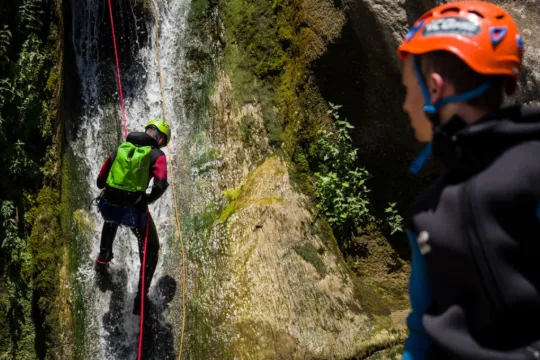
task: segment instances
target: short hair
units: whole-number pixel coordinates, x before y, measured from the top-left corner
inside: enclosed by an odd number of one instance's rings
[[[447,81],[451,82],[455,87],[457,94],[461,94],[477,88],[491,79],[492,86],[485,92],[481,95],[468,101],[467,104],[481,109],[487,111],[492,111],[501,108],[504,100],[504,85],[508,78],[507,76],[502,76],[484,75],[476,72],[457,56],[450,52],[446,51],[435,51],[417,56],[420,67],[425,77],[431,73],[438,73]]]

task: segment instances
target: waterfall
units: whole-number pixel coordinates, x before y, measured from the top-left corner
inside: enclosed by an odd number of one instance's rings
[[[73,45],[76,56],[76,64],[82,91],[80,118],[68,120],[79,125],[77,133],[69,144],[80,169],[84,169],[90,197],[95,198],[99,193],[95,180],[106,157],[123,139],[115,66],[111,44],[102,43],[109,40],[111,32],[107,0],[71,0],[73,19]],[[89,211],[90,223],[94,225],[92,236],[86,240],[84,255],[74,276],[81,289],[77,313],[84,313],[84,328],[81,335],[84,350],[80,349],[85,359],[136,359],[139,330],[139,316],[132,315],[133,301],[136,293],[140,263],[136,238],[127,228],[119,228],[113,247],[114,258],[111,264],[112,284],[106,290],[97,285],[94,264],[98,251],[103,220],[93,205]],[[136,15],[135,8],[144,2],[139,0],[119,0],[112,3],[115,17],[123,20],[115,24],[117,41],[122,42],[126,40],[122,34],[127,24],[138,30],[145,26],[148,31],[143,35],[148,38],[131,37],[129,47],[120,47],[121,64],[128,58],[130,67],[121,69],[129,131],[143,131],[143,127],[149,120],[163,118],[156,51],[156,43],[153,13],[144,20]],[[178,247],[175,227],[172,186],[164,196],[149,208],[157,227],[161,246],[159,260],[149,293],[151,302],[146,331],[153,337],[144,345],[152,354],[149,358],[170,359],[177,358],[179,330],[178,314],[172,315],[169,298],[174,294],[172,302],[181,303],[181,284],[177,269],[182,261],[176,256]],[[167,117],[172,129],[172,140],[169,145],[171,153],[174,157],[182,140],[182,133],[178,130],[184,117],[179,101],[172,101],[183,96],[180,81],[183,58],[182,41],[189,4],[189,0],[149,0],[145,6],[159,5],[160,48]],[[172,293],[163,290],[173,288],[176,281],[176,291]]]

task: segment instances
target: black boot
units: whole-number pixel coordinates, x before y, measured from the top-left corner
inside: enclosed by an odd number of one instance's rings
[[[96,278],[96,282],[100,290],[104,292],[112,289],[112,276],[109,270],[109,261],[102,261],[99,256],[96,259],[95,264]]]
[[[141,300],[140,291],[139,291],[136,296],[134,300],[133,313],[135,315],[139,315],[140,317],[141,311]],[[148,312],[148,307],[151,306],[150,301],[147,295],[145,294],[144,302],[145,312],[145,316]]]
[[[113,254],[109,252],[101,250],[99,254],[95,261],[95,270],[99,273],[104,274],[108,274],[109,264],[113,257]]]

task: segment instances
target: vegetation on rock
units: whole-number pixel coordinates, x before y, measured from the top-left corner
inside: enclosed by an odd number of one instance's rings
[[[58,116],[60,89],[61,29],[61,1],[47,1],[25,0],[21,2],[10,1],[2,2],[0,10],[0,22],[3,26],[0,32],[0,145],[2,149],[0,157],[0,222],[0,322],[3,326],[0,332],[0,359],[55,358],[61,353],[59,335],[61,331],[57,308],[59,262],[64,243],[60,225],[59,170],[58,163],[61,147]]]
[[[375,209],[369,198],[370,176],[351,141],[351,125],[338,114],[339,106],[329,105],[320,94],[312,67],[313,62],[325,52],[326,46],[338,37],[345,22],[344,13],[330,1],[295,0],[247,1],[193,0],[189,16],[190,35],[186,43],[187,67],[191,77],[187,83],[185,104],[190,117],[195,119],[190,136],[195,147],[214,151],[212,146],[221,146],[215,161],[190,167],[194,175],[200,174],[202,168],[220,173],[220,179],[238,163],[221,161],[232,143],[224,134],[237,133],[236,137],[245,151],[257,151],[253,128],[258,126],[259,119],[239,111],[249,106],[259,109],[271,150],[262,154],[262,158],[277,154],[288,163],[288,175],[298,190],[310,196],[313,204],[319,203],[319,210],[306,203],[313,217],[312,230],[322,241],[325,247],[317,248],[307,242],[295,245],[293,250],[299,258],[312,265],[321,278],[328,279],[332,272],[323,261],[325,250],[336,254],[340,249],[354,284],[354,293],[366,313],[383,319],[388,328],[392,326],[391,313],[407,306],[406,295],[407,267],[392,248],[385,236],[400,231],[401,219],[395,205]],[[235,184],[220,183],[221,190],[228,187],[197,216],[189,219],[184,228],[195,240],[191,259],[196,260],[214,258],[208,248],[210,233],[223,234],[218,243],[212,243],[213,250],[237,242],[233,235],[238,235],[237,225],[245,209],[258,206],[245,201],[253,179],[263,175],[256,172],[262,161],[260,156],[255,164],[250,164],[248,176]],[[215,287],[221,277],[210,273],[200,278],[193,297],[195,307],[192,321],[200,328],[222,320],[203,308],[208,292],[202,286]],[[360,355],[364,357],[402,341],[402,335],[381,336],[384,341],[367,342]],[[204,335],[198,332],[191,340],[202,344]],[[227,83],[227,95],[223,96],[223,83]],[[193,343],[193,352],[200,348]]]

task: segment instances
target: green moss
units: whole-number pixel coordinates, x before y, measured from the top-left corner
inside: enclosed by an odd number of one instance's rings
[[[50,73],[46,83],[46,88],[49,92],[50,91],[56,90],[56,88],[58,81],[58,71],[57,67],[54,67]]]
[[[218,218],[219,215],[217,206],[213,203],[211,203],[204,208],[201,212],[186,214],[184,222],[185,224],[184,232],[187,237],[198,239],[187,249],[189,258],[198,262],[205,258],[209,250],[209,246],[208,242],[212,232],[213,226]]]
[[[294,247],[295,252],[303,258],[307,262],[313,265],[321,277],[325,277],[327,273],[326,268],[320,256],[319,249],[315,248],[311,243],[307,243],[309,244],[299,245]]]
[[[314,159],[306,155],[307,148],[319,138],[318,131],[330,121],[326,113],[326,106],[324,100],[320,95],[313,76],[309,67],[312,60],[316,58],[324,51],[326,44],[325,36],[331,37],[336,31],[333,27],[336,19],[326,18],[329,35],[322,31],[325,27],[320,24],[314,24],[315,28],[311,28],[312,15],[296,0],[272,1],[259,0],[253,1],[235,0],[221,3],[222,13],[221,17],[225,26],[225,37],[224,68],[231,79],[234,101],[238,104],[255,101],[261,105],[263,119],[270,145],[279,152],[283,148],[288,156],[301,164],[300,170],[309,173],[315,167],[307,165]],[[246,124],[241,124],[241,131],[246,128]],[[317,9],[316,5],[308,4],[313,9]]]
[[[227,223],[228,219],[236,212],[237,208],[237,200],[240,195],[242,190],[242,186],[235,189],[227,189],[223,191],[223,197],[227,203],[225,207],[221,212],[219,216],[219,222],[223,223]]]
[[[320,136],[319,131],[330,123],[325,100],[321,96],[311,69],[311,62],[323,53],[328,39],[335,35],[335,29],[325,32],[325,27],[338,22],[328,16],[324,20],[328,25],[317,24],[308,11],[316,11],[318,1],[301,0],[193,0],[190,12],[191,26],[204,34],[199,37],[205,41],[210,37],[223,48],[223,60],[221,66],[231,80],[233,105],[236,109],[247,103],[255,103],[261,107],[264,126],[272,148],[287,160],[292,160],[298,165],[288,171],[296,187],[308,195],[312,195],[311,175],[321,164],[316,143]],[[368,260],[369,266],[358,268],[354,252],[352,259],[348,259],[350,267],[356,272],[356,294],[368,312],[373,314],[388,315],[391,309],[400,308],[406,304],[404,281],[406,273],[395,270],[391,273],[381,272]],[[224,193],[226,202],[215,217],[214,231],[225,231],[230,218],[245,206],[245,199],[251,199],[253,189],[263,176],[259,171],[272,171],[271,167],[261,166],[250,173],[243,187]],[[324,248],[301,246],[294,250],[307,261],[313,264],[323,277],[326,271],[320,256],[324,250],[339,252],[333,232],[324,219],[313,210],[312,231],[325,241]],[[200,76],[206,80],[196,81],[188,91],[187,107],[194,103],[206,111],[212,104],[208,99],[213,90],[210,77]],[[189,45],[188,59],[194,72],[209,73],[208,69],[215,69],[209,60],[214,58],[210,46],[203,48]],[[239,128],[245,147],[252,146],[250,136],[252,118],[241,118]],[[219,13],[224,33],[215,27],[214,13]],[[271,197],[257,200],[258,203],[275,203],[283,200]],[[381,350],[381,344],[367,345],[372,353]],[[209,122],[209,113],[203,113],[207,117],[195,115],[196,119]],[[205,347],[206,342],[199,339],[200,346],[194,348]],[[203,314],[203,318],[213,314]]]
[[[34,221],[31,235],[27,245],[32,256],[28,265],[23,271],[33,281],[33,304],[35,315],[36,336],[41,339],[38,351],[43,351],[47,348],[58,344],[59,340],[57,330],[61,328],[59,314],[60,307],[56,302],[58,294],[58,286],[59,264],[61,263],[62,237],[59,219],[59,196],[55,189],[44,187],[39,193],[37,200],[37,207],[32,210]]]
[[[209,174],[209,172],[213,170],[215,160],[218,159],[219,155],[218,151],[216,149],[212,149],[208,151],[203,153],[196,158],[191,162],[191,167],[200,177],[204,177],[204,176]]]
[[[190,118],[197,119],[190,134],[184,134],[192,138],[198,131],[205,131],[210,126],[211,122],[210,114],[212,107],[211,95],[214,90],[213,88],[217,77],[217,68],[215,60],[217,56],[217,49],[216,45],[219,41],[218,31],[215,27],[216,21],[216,10],[219,0],[192,0],[187,20],[189,28],[184,44],[187,63],[187,70],[190,74],[191,81],[187,84],[183,101],[179,99],[175,106],[184,107]]]
[[[309,196],[313,200],[315,200],[315,191],[312,180],[309,173],[309,166],[305,163],[306,168],[302,168],[302,163],[297,163],[288,168],[289,177],[294,188],[298,191]]]
[[[246,146],[247,147],[251,144],[252,138],[251,134],[253,130],[253,124],[255,123],[255,119],[251,116],[243,116],[240,120],[239,126],[239,130],[241,135],[242,140]]]
[[[204,23],[212,9],[215,5],[215,1],[209,0],[192,0],[190,10],[188,16],[188,23],[194,28],[200,28],[204,26]],[[144,0],[149,1],[151,0]]]
[[[227,189],[223,191],[223,196],[226,200],[230,201],[234,201],[238,199],[238,195],[239,196],[242,189],[241,185],[240,187],[239,187],[235,189]]]
[[[227,222],[232,215],[236,212],[237,208],[237,204],[236,200],[232,200],[234,201],[229,202],[226,206],[221,213],[219,217],[219,221],[222,223],[227,223]]]
[[[225,71],[230,75],[235,101],[241,103],[255,100],[261,104],[263,119],[271,145],[278,147],[284,142],[283,127],[283,113],[278,113],[275,109],[279,95],[275,92],[280,86],[288,62],[292,61],[289,46],[295,36],[294,17],[292,12],[284,16],[286,7],[263,0],[248,2],[241,0],[224,2],[222,19],[225,24],[227,45],[225,51]]]
[[[233,214],[247,206],[257,204],[255,205],[266,206],[281,203],[284,199],[277,197],[269,196],[253,198],[252,193],[266,173],[274,171],[278,177],[284,170],[280,167],[274,167],[274,162],[281,161],[276,157],[266,158],[264,163],[250,172],[244,184],[235,189],[228,189],[223,191],[223,197],[226,202],[226,204],[220,213],[218,219],[221,224],[226,224]]]
[[[224,321],[223,315],[219,312],[210,311],[208,307],[199,300],[204,296],[197,291],[193,295],[194,301],[189,301],[187,310],[190,315],[187,319],[186,324],[186,329],[189,333],[191,330],[194,334],[187,345],[189,348],[189,353],[193,359],[202,359],[221,358],[225,359],[224,353],[226,346],[225,338],[223,335],[223,330],[220,326]],[[205,289],[208,284],[197,284],[197,289]]]
[[[7,150],[0,157],[0,162],[7,170],[0,176],[2,185],[9,187],[9,192],[1,191],[0,204],[7,200],[15,204],[18,218],[15,245],[9,257],[5,246],[0,252],[0,323],[7,332],[0,330],[0,358],[7,359],[61,358],[60,333],[68,343],[70,329],[61,326],[59,312],[68,299],[58,297],[59,270],[64,249],[62,232],[60,224],[60,204],[58,171],[62,140],[64,135],[59,117],[61,91],[60,70],[63,54],[62,41],[59,30],[62,26],[61,6],[56,2],[41,8],[42,14],[37,16],[31,13],[39,8],[25,8],[27,18],[21,18],[22,7],[6,7],[0,16],[3,24],[8,24],[13,35],[7,60],[2,67],[2,78],[13,86],[11,98],[7,99],[0,96],[0,108],[3,127],[0,127],[0,137],[8,139],[4,147],[13,153],[13,143],[18,151],[15,159]],[[40,23],[30,27],[27,19],[40,17]],[[20,131],[18,124],[25,123],[24,131]],[[4,238],[4,229],[0,229],[0,238]]]
[[[232,339],[225,355],[223,359],[247,358],[251,358],[254,353],[254,349],[256,349],[256,354],[258,359],[282,359],[301,358],[297,355],[298,347],[298,340],[286,331],[280,331],[278,327],[272,323],[263,321],[259,319],[255,320],[249,319],[242,319],[235,324],[233,331],[235,335]],[[301,356],[307,359],[312,358],[309,356]]]
[[[72,315],[70,327],[72,340],[72,349],[75,359],[85,359],[87,352],[84,339],[87,329],[86,299],[84,289],[85,285],[78,275],[78,271],[88,255],[87,245],[96,231],[88,215],[88,209],[91,199],[87,181],[83,178],[84,172],[78,171],[80,162],[71,152],[66,152],[63,157],[62,164],[62,199],[60,207],[60,216],[64,243],[68,250],[71,295],[72,305]]]
[[[356,295],[368,313],[376,315],[389,315],[391,311],[408,308],[407,289],[409,270],[382,234],[376,224],[372,223],[367,225],[359,236],[353,239],[351,253],[347,258],[347,263],[353,271]]]
[[[345,359],[343,360],[390,360],[394,359],[396,360],[401,359],[401,350],[406,336],[406,332],[393,328],[382,334],[378,334],[380,335],[363,343],[357,355],[351,358]]]
[[[152,15],[154,12],[154,10],[150,0],[139,0],[140,5],[142,8],[143,13],[147,16]]]
[[[68,266],[70,277],[72,308],[72,317],[70,327],[72,339],[72,347],[75,359],[81,359],[85,358],[86,351],[84,339],[86,328],[86,313],[84,285],[76,274],[87,254],[85,244],[95,231],[88,219],[86,211],[80,209],[87,209],[90,202],[88,184],[82,177],[85,173],[77,171],[79,162],[69,150],[62,157],[61,179],[62,187],[60,210],[60,220],[63,237],[63,242],[68,251]]]

